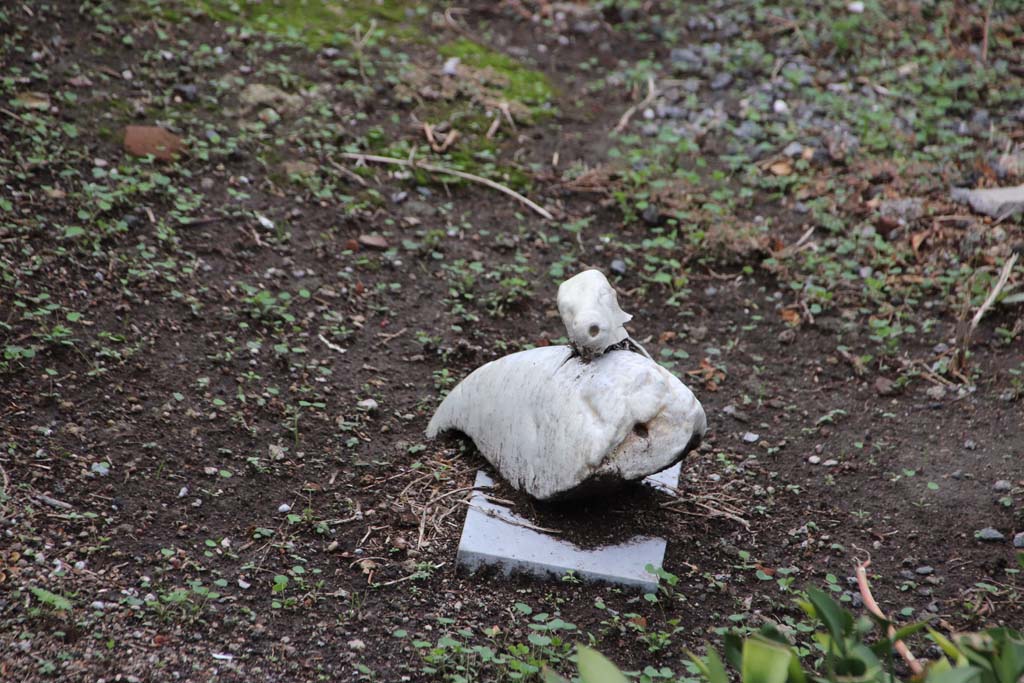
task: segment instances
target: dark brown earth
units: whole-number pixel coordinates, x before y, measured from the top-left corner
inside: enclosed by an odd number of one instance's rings
[[[673,681],[688,676],[684,650],[718,638],[718,627],[798,622],[792,599],[799,588],[824,585],[859,609],[849,578],[858,560],[870,557],[874,597],[899,620],[929,618],[942,630],[1024,624],[1024,588],[1011,539],[1024,529],[1024,412],[1021,407],[1021,306],[996,306],[973,336],[966,379],[928,370],[956,341],[960,308],[950,303],[929,312],[913,302],[891,301],[919,327],[886,356],[869,337],[870,301],[835,281],[836,306],[789,320],[791,272],[764,261],[807,230],[790,197],[759,190],[750,204],[704,227],[749,223],[755,214],[773,217],[770,241],[682,243],[671,253],[690,293],[673,306],[671,290],[650,280],[642,247],[653,226],[625,217],[608,187],[583,192],[561,173],[571,162],[599,169],[613,144],[607,133],[643,91],[587,94],[575,66],[595,55],[597,72],[652,55],[665,60],[670,43],[628,30],[612,9],[601,14],[602,29],[558,47],[559,25],[524,20],[513,3],[475,8],[458,21],[502,53],[544,42],[552,49],[537,65],[555,83],[558,113],[499,140],[495,157],[529,178],[520,189],[558,215],[549,223],[510,199],[478,185],[396,178],[384,167],[363,171],[340,155],[378,126],[386,139],[422,144],[416,105],[400,101],[383,71],[365,99],[334,89],[320,105],[344,122],[336,136],[287,118],[273,134],[243,136],[237,151],[203,150],[207,126],[226,138],[239,130],[237,91],[254,61],[237,48],[201,67],[154,51],[205,54],[200,46],[237,45],[235,28],[200,14],[150,15],[144,4],[18,3],[4,10],[4,102],[24,91],[48,92],[57,111],[42,128],[73,124],[79,133],[67,143],[42,142],[31,111],[4,104],[0,135],[8,157],[2,164],[0,347],[38,347],[33,357],[9,356],[0,374],[0,534],[0,680],[250,681],[512,679],[513,668],[487,664],[469,650],[430,655],[444,634],[500,652],[526,644],[532,619],[517,603],[575,625],[566,642],[591,642],[627,670],[669,666]],[[463,441],[426,442],[422,432],[443,391],[484,361],[561,338],[550,269],[564,260],[568,273],[628,258],[626,274],[613,278],[634,333],[656,357],[668,358],[705,405],[711,431],[685,464],[680,501],[635,488],[595,501],[544,507],[504,488],[521,513],[586,545],[643,533],[669,539],[664,569],[680,579],[656,604],[616,587],[457,572],[454,558],[469,488],[482,459]],[[140,191],[95,214],[102,193],[87,187],[95,167],[128,166],[119,132],[128,123],[168,125],[184,136],[191,152],[176,162],[143,167],[169,177],[177,195]],[[346,79],[318,52],[282,42],[257,55],[312,84]],[[291,182],[280,161],[308,158],[347,195],[317,198],[314,186]],[[121,219],[126,226],[78,242],[61,238],[64,225]],[[839,185],[857,186],[870,159],[819,171]],[[432,43],[408,43],[411,61],[434,68],[441,62]],[[932,265],[964,246],[935,232]],[[529,655],[568,671],[557,643]],[[726,132],[706,137],[702,155],[725,153]],[[190,192],[202,197],[180,222],[168,218]],[[1006,57],[1020,32],[1010,27],[991,49]],[[184,105],[173,86],[194,81],[201,99]],[[553,240],[561,225],[591,216],[577,236]],[[1009,245],[1023,243],[1020,222],[1002,223]],[[71,608],[46,603],[32,587],[66,597]],[[384,235],[388,252],[359,245],[368,234]],[[292,293],[287,303],[255,300],[258,291]],[[987,526],[1004,535],[997,543],[975,538]],[[75,74],[87,74],[94,86],[68,86]],[[964,260],[995,267],[980,251]],[[694,32],[682,32],[679,45],[700,42]],[[713,157],[700,176],[726,166]],[[654,647],[655,633],[671,634],[667,645]],[[849,215],[867,215],[862,198]],[[880,377],[898,384],[880,392]]]

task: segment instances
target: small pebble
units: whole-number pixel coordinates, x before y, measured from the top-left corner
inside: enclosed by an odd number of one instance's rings
[[[627,270],[627,266],[624,260],[620,259],[613,259],[610,265],[610,271],[618,275],[624,275]]]
[[[825,461],[821,464],[825,467],[834,467],[838,465],[839,461],[835,459],[829,459]]]
[[[710,84],[710,88],[713,90],[721,90],[726,88],[733,83],[733,77],[731,73],[726,72],[722,72],[715,75]]]
[[[1024,549],[1024,532],[1020,532],[1015,535],[1013,540],[1013,544],[1015,548],[1020,548]]]
[[[1012,487],[1012,483],[1007,480],[997,480],[993,486],[993,490],[996,492],[1002,493],[1011,491]]]
[[[778,99],[773,102],[773,111],[777,114],[785,114],[789,112],[789,106],[784,100]]]
[[[847,6],[848,11],[855,14],[862,14],[865,10],[865,6],[864,2],[858,1],[850,2]]]
[[[457,68],[459,65],[461,60],[457,57],[451,57],[445,61],[442,67],[442,74],[449,76],[453,76],[457,75]]]
[[[822,459],[817,455],[811,455],[807,460],[809,464],[813,465],[817,465],[821,463]]]
[[[368,398],[358,402],[357,405],[359,408],[367,411],[371,411],[378,408],[378,402],[372,398]]]
[[[804,147],[800,142],[794,141],[786,146],[783,150],[783,154],[788,157],[794,158],[802,155]]]
[[[1005,540],[1005,536],[1000,532],[994,528],[990,527],[987,527],[976,532],[976,538],[983,541],[996,542]]]
[[[348,641],[348,646],[350,650],[357,651],[362,651],[366,649],[366,646],[363,640],[357,639],[352,640]]]
[[[277,509],[279,513],[287,513],[291,511],[291,509],[292,509],[290,505],[286,503],[282,503]]]
[[[976,450],[977,446],[976,442],[971,439],[966,439],[963,445],[964,449],[974,451],[972,450]]]
[[[760,438],[758,434],[751,432],[747,432],[742,435],[742,440],[747,443],[756,443]]]
[[[916,574],[922,576],[926,576],[930,575],[934,573],[934,568],[928,565],[922,565],[915,569]]]

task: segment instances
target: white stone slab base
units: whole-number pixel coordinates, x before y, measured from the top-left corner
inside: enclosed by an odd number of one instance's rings
[[[606,582],[640,589],[648,593],[656,590],[658,578],[644,570],[647,565],[662,567],[667,541],[654,537],[636,537],[624,543],[593,549],[583,549],[554,535],[537,530],[531,523],[508,508],[488,499],[487,492],[495,483],[485,472],[478,471],[475,482],[475,488],[465,522],[457,554],[457,563],[471,572],[485,566],[495,566],[507,574],[518,571],[544,578],[561,577],[571,570],[579,579]],[[677,464],[671,468],[646,478],[644,483],[672,493],[678,484],[681,464]]]

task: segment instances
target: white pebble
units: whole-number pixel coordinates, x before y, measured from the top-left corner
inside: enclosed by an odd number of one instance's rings
[[[821,462],[821,458],[819,456],[815,455],[811,455],[808,459],[808,463],[813,465],[817,465]]]
[[[777,114],[785,114],[789,112],[789,108],[787,103],[783,100],[780,99],[776,99],[773,104],[773,111]]]
[[[457,68],[460,63],[460,58],[456,57],[451,57],[446,60],[442,68],[442,74],[449,76],[453,76],[457,75]]]
[[[865,6],[864,2],[858,1],[853,1],[855,2],[850,2],[847,6],[848,11],[855,14],[862,14],[865,10]]]
[[[290,512],[291,508],[291,506],[290,505],[286,503],[282,503],[278,508],[278,512],[281,513],[286,513]]]

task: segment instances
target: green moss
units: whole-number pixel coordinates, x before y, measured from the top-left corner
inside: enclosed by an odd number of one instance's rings
[[[508,81],[504,91],[508,98],[529,105],[537,105],[549,103],[554,98],[554,90],[546,76],[539,71],[527,68],[512,58],[464,38],[441,46],[438,51],[446,57],[458,57],[462,63],[475,68],[489,68]]]
[[[334,0],[191,0],[195,5],[210,16],[223,21],[242,24],[253,29],[279,36],[316,48],[330,42],[340,43],[351,39],[354,25],[360,24],[364,30],[373,22],[393,36],[410,38],[416,30],[399,24],[405,20],[405,3],[401,0],[345,0],[341,2]]]

